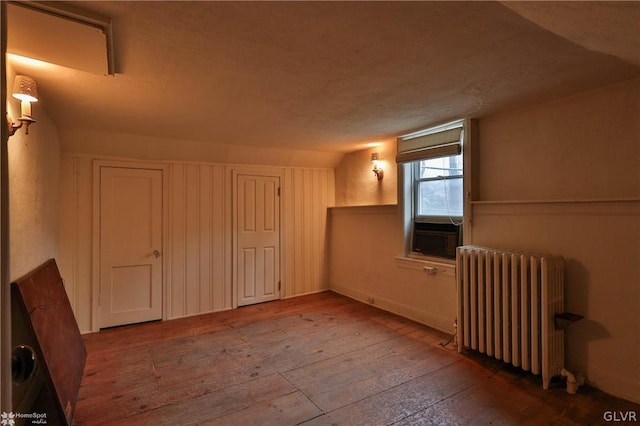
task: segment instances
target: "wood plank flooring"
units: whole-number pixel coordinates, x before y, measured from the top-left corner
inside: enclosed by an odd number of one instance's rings
[[[561,382],[553,382],[551,390],[542,390],[541,379],[480,355],[458,354],[453,345],[442,347],[448,336],[419,324],[330,292],[245,307],[230,311],[176,320],[116,328],[85,336],[88,357],[74,419],[74,425],[479,425],[576,425],[605,424],[604,413],[608,411],[633,411],[640,421],[640,405],[614,398],[589,387],[582,387],[577,395],[567,395]]]

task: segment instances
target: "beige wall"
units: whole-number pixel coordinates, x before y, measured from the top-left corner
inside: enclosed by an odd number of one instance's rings
[[[9,138],[7,148],[8,152],[9,194],[9,237],[8,252],[9,269],[7,276],[12,280],[24,275],[50,258],[58,257],[58,226],[60,148],[56,128],[50,120],[43,107],[45,100],[33,105],[33,114],[38,121],[29,128],[29,135],[25,135],[24,127]],[[3,374],[9,369],[10,341],[10,326],[2,332],[3,346],[3,369],[1,389],[3,407],[11,407],[11,382],[8,374]],[[15,119],[20,116],[20,103],[8,95],[7,100],[7,112]],[[7,92],[11,91],[15,74],[14,70],[5,61],[7,76]],[[8,324],[10,302],[3,305],[3,323]],[[8,291],[2,295],[9,295]]]
[[[566,333],[566,360],[568,368],[581,372],[591,383],[613,394],[640,402],[640,332],[640,313],[640,176],[640,78],[630,81],[537,106],[480,120],[478,193],[479,197],[473,207],[473,242],[479,245],[540,251],[567,257],[566,286],[566,310],[586,316],[584,320],[570,326]]]
[[[377,146],[354,152],[345,155],[335,169],[336,189],[336,206],[350,206],[396,204],[398,199],[397,194],[397,167],[395,162],[396,150],[395,140],[381,143]],[[382,180],[378,181],[372,171],[371,153],[375,152],[379,154],[380,163],[384,171],[384,176]]]
[[[232,255],[232,172],[237,168],[257,174],[263,173],[267,168],[258,166],[239,166],[228,164],[191,163],[172,161],[152,164],[165,164],[168,175],[168,189],[167,247],[163,247],[165,274],[165,318],[176,318],[233,308]],[[281,274],[284,298],[325,290],[328,286],[326,254],[326,209],[334,203],[334,177],[332,168],[268,168],[270,174],[275,170],[282,176],[283,270]],[[61,271],[66,280],[67,290],[82,332],[96,331],[97,314],[94,310],[92,295],[96,284],[92,284],[93,210],[93,162],[101,158],[74,154],[63,154],[61,214]]]
[[[416,261],[404,258],[398,249],[401,245],[396,242],[402,240],[402,225],[400,217],[400,208],[394,205],[375,206],[338,207],[330,209],[330,253],[329,264],[331,289],[345,295],[415,320],[452,334],[456,308],[455,269],[452,264]],[[431,275],[424,272],[425,266],[438,268],[437,274]]]
[[[58,249],[58,223],[60,148],[56,128],[47,115],[43,105],[47,102],[43,100],[33,104],[33,113],[37,122],[29,127],[29,135],[25,135],[24,128],[20,129],[8,141],[10,224],[9,240],[10,264],[10,278],[16,279],[30,271],[52,257],[57,257]],[[8,97],[8,112],[14,119],[20,116],[20,103],[12,97]],[[14,73],[7,63],[7,88],[10,93],[13,83]]]
[[[640,82],[636,79],[619,85],[596,90],[533,107],[482,119],[480,123],[478,192],[474,197],[478,200],[496,201],[507,200],[574,200],[632,198],[640,197],[640,178],[639,163],[640,151],[639,88]]]
[[[561,255],[567,258],[566,287],[566,310],[586,316],[584,320],[570,326],[566,334],[566,367],[586,376],[591,383],[612,394],[640,402],[640,334],[637,329],[640,321],[640,184],[640,78],[631,81],[520,110],[480,119],[477,149],[477,169],[473,177],[478,188],[473,205],[472,243],[500,248],[531,250]],[[431,281],[419,269],[404,271],[402,261],[396,259],[403,236],[401,213],[385,207],[352,208],[332,209],[330,273],[331,288],[365,301],[382,299],[385,308],[410,316],[436,328],[449,329],[455,315],[455,287]],[[336,170],[336,185],[349,172]],[[350,194],[358,194],[355,180],[349,187]],[[362,180],[362,194],[370,183]],[[345,195],[340,202],[357,199]],[[354,159],[346,155],[343,163]]]

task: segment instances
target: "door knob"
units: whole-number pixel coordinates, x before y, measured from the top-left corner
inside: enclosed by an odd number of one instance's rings
[[[161,252],[157,250],[154,250],[152,254],[153,254],[153,255],[156,259],[160,257],[161,256]]]

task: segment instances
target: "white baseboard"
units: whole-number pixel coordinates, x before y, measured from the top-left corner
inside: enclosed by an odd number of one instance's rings
[[[431,315],[425,312],[389,299],[334,284],[331,284],[330,290],[348,297],[398,315],[412,320],[448,334],[454,334],[453,322],[453,318],[442,318]]]

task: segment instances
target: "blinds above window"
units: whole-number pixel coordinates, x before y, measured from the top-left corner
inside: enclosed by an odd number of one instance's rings
[[[462,122],[457,122],[424,131],[415,133],[401,137],[397,139],[397,152],[396,163],[403,163],[445,156],[456,155],[461,154],[461,139],[463,128]]]

